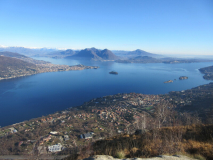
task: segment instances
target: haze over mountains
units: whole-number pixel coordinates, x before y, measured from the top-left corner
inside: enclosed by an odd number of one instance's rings
[[[0,46],[0,52],[6,51],[13,52],[21,54],[28,56],[44,55],[49,53],[52,52],[57,51],[57,49],[41,48],[33,48],[17,47],[4,47]]]
[[[198,56],[199,55],[195,56],[192,55],[188,57],[183,55],[164,55],[156,54],[144,51],[145,50],[138,49],[133,51],[113,50],[104,49],[104,50],[94,48],[88,48],[80,50],[66,49],[68,50],[62,50],[55,48],[36,48],[14,47],[5,47],[0,45],[0,52],[5,51],[13,52],[32,57],[35,56],[45,57],[58,58],[78,59],[82,59],[100,61],[116,61],[122,63],[188,63],[213,60],[213,56],[204,56],[206,55]]]
[[[120,58],[129,57],[145,56],[156,57],[163,57],[160,55],[151,53],[138,49],[134,51],[127,51],[113,50],[111,51],[107,49],[102,50],[94,48],[88,48],[81,50],[74,50],[70,49],[64,50],[55,49],[51,48],[52,49],[46,48],[35,48],[15,47],[1,47],[0,45],[0,51],[6,51],[13,52],[21,54],[28,56],[46,56],[58,58],[83,58],[95,60],[116,60]]]
[[[0,52],[0,80],[5,79],[7,79],[19,77],[26,76],[39,73],[50,72],[66,71],[73,70],[93,69],[97,69],[98,68],[97,66],[93,66],[75,65],[74,66],[62,65],[52,64],[48,62],[41,60],[36,60],[32,58],[16,53],[10,52]]]
[[[123,56],[127,57],[131,58],[129,57],[133,58],[131,57],[143,56],[147,56],[157,58],[165,57],[164,56],[157,54],[150,53],[140,49],[136,49],[138,50],[130,51],[125,51],[113,50],[112,52],[117,55],[122,57]]]

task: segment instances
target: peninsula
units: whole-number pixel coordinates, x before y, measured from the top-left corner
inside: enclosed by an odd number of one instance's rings
[[[200,68],[199,71],[203,74],[204,74],[203,78],[207,80],[213,80],[213,66],[209,66],[209,67]]]
[[[74,70],[92,69],[96,69],[100,67],[94,66],[88,66],[80,65],[82,64],[72,66],[64,65],[51,64],[51,63],[44,61],[36,60],[19,54],[10,52],[0,52],[0,80],[7,79],[15,78],[25,76],[27,76],[40,73],[49,72],[67,71]]]

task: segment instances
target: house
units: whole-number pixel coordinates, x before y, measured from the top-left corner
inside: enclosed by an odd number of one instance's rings
[[[50,134],[54,135],[58,133],[57,131],[51,131]]]
[[[94,133],[92,132],[87,132],[89,133],[81,134],[80,137],[82,139],[88,139],[92,138]]]
[[[44,143],[45,142],[47,142],[51,139],[51,135],[47,135],[49,136],[43,138]]]
[[[64,135],[64,141],[68,141],[69,140],[69,136],[68,135]]]
[[[23,143],[23,141],[20,141],[18,145],[19,146],[21,146]]]
[[[9,129],[11,133],[16,133],[18,131],[13,127],[9,128],[7,129]]]
[[[62,146],[59,142],[58,144],[50,146],[48,146],[49,153],[50,152],[58,152],[62,150]]]

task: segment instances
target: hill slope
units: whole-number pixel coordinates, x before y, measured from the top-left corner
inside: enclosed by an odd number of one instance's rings
[[[49,72],[66,71],[73,70],[92,69],[96,69],[99,67],[93,66],[76,65],[74,66],[62,65],[58,65],[52,64],[48,62],[40,60],[36,60],[17,53],[9,52],[0,52],[0,80],[5,79],[15,78],[18,77],[30,75],[38,73]]]
[[[11,77],[16,77],[18,75],[24,75],[35,74],[37,70],[37,66],[35,64],[29,63],[19,59],[10,57],[0,56],[0,79],[3,79]]]
[[[153,157],[161,155],[173,155],[179,153],[185,154],[192,155],[192,157],[197,159],[199,157],[204,159],[213,160],[213,149],[212,151],[213,143],[213,125],[193,125],[191,126],[185,126],[167,127],[158,129],[154,129],[143,133],[144,134],[121,135],[102,140],[97,141],[81,150],[80,154],[78,156],[82,158],[86,158],[89,154],[89,149],[92,155],[109,155],[115,157],[119,157],[122,153],[122,160],[125,156],[126,158],[143,157]],[[68,159],[73,159],[71,155]]]

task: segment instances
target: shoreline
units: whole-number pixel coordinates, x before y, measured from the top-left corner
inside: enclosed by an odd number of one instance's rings
[[[56,72],[71,71],[76,70],[93,69],[97,69],[100,67],[96,66],[85,66],[80,64],[80,65],[69,66],[67,65],[56,65],[51,63],[49,64],[43,64],[35,65],[39,68],[37,68],[37,72],[35,73],[29,73],[18,75],[12,75],[14,76],[4,78],[0,77],[0,81],[3,80],[18,78],[28,76],[39,74],[41,73]]]

